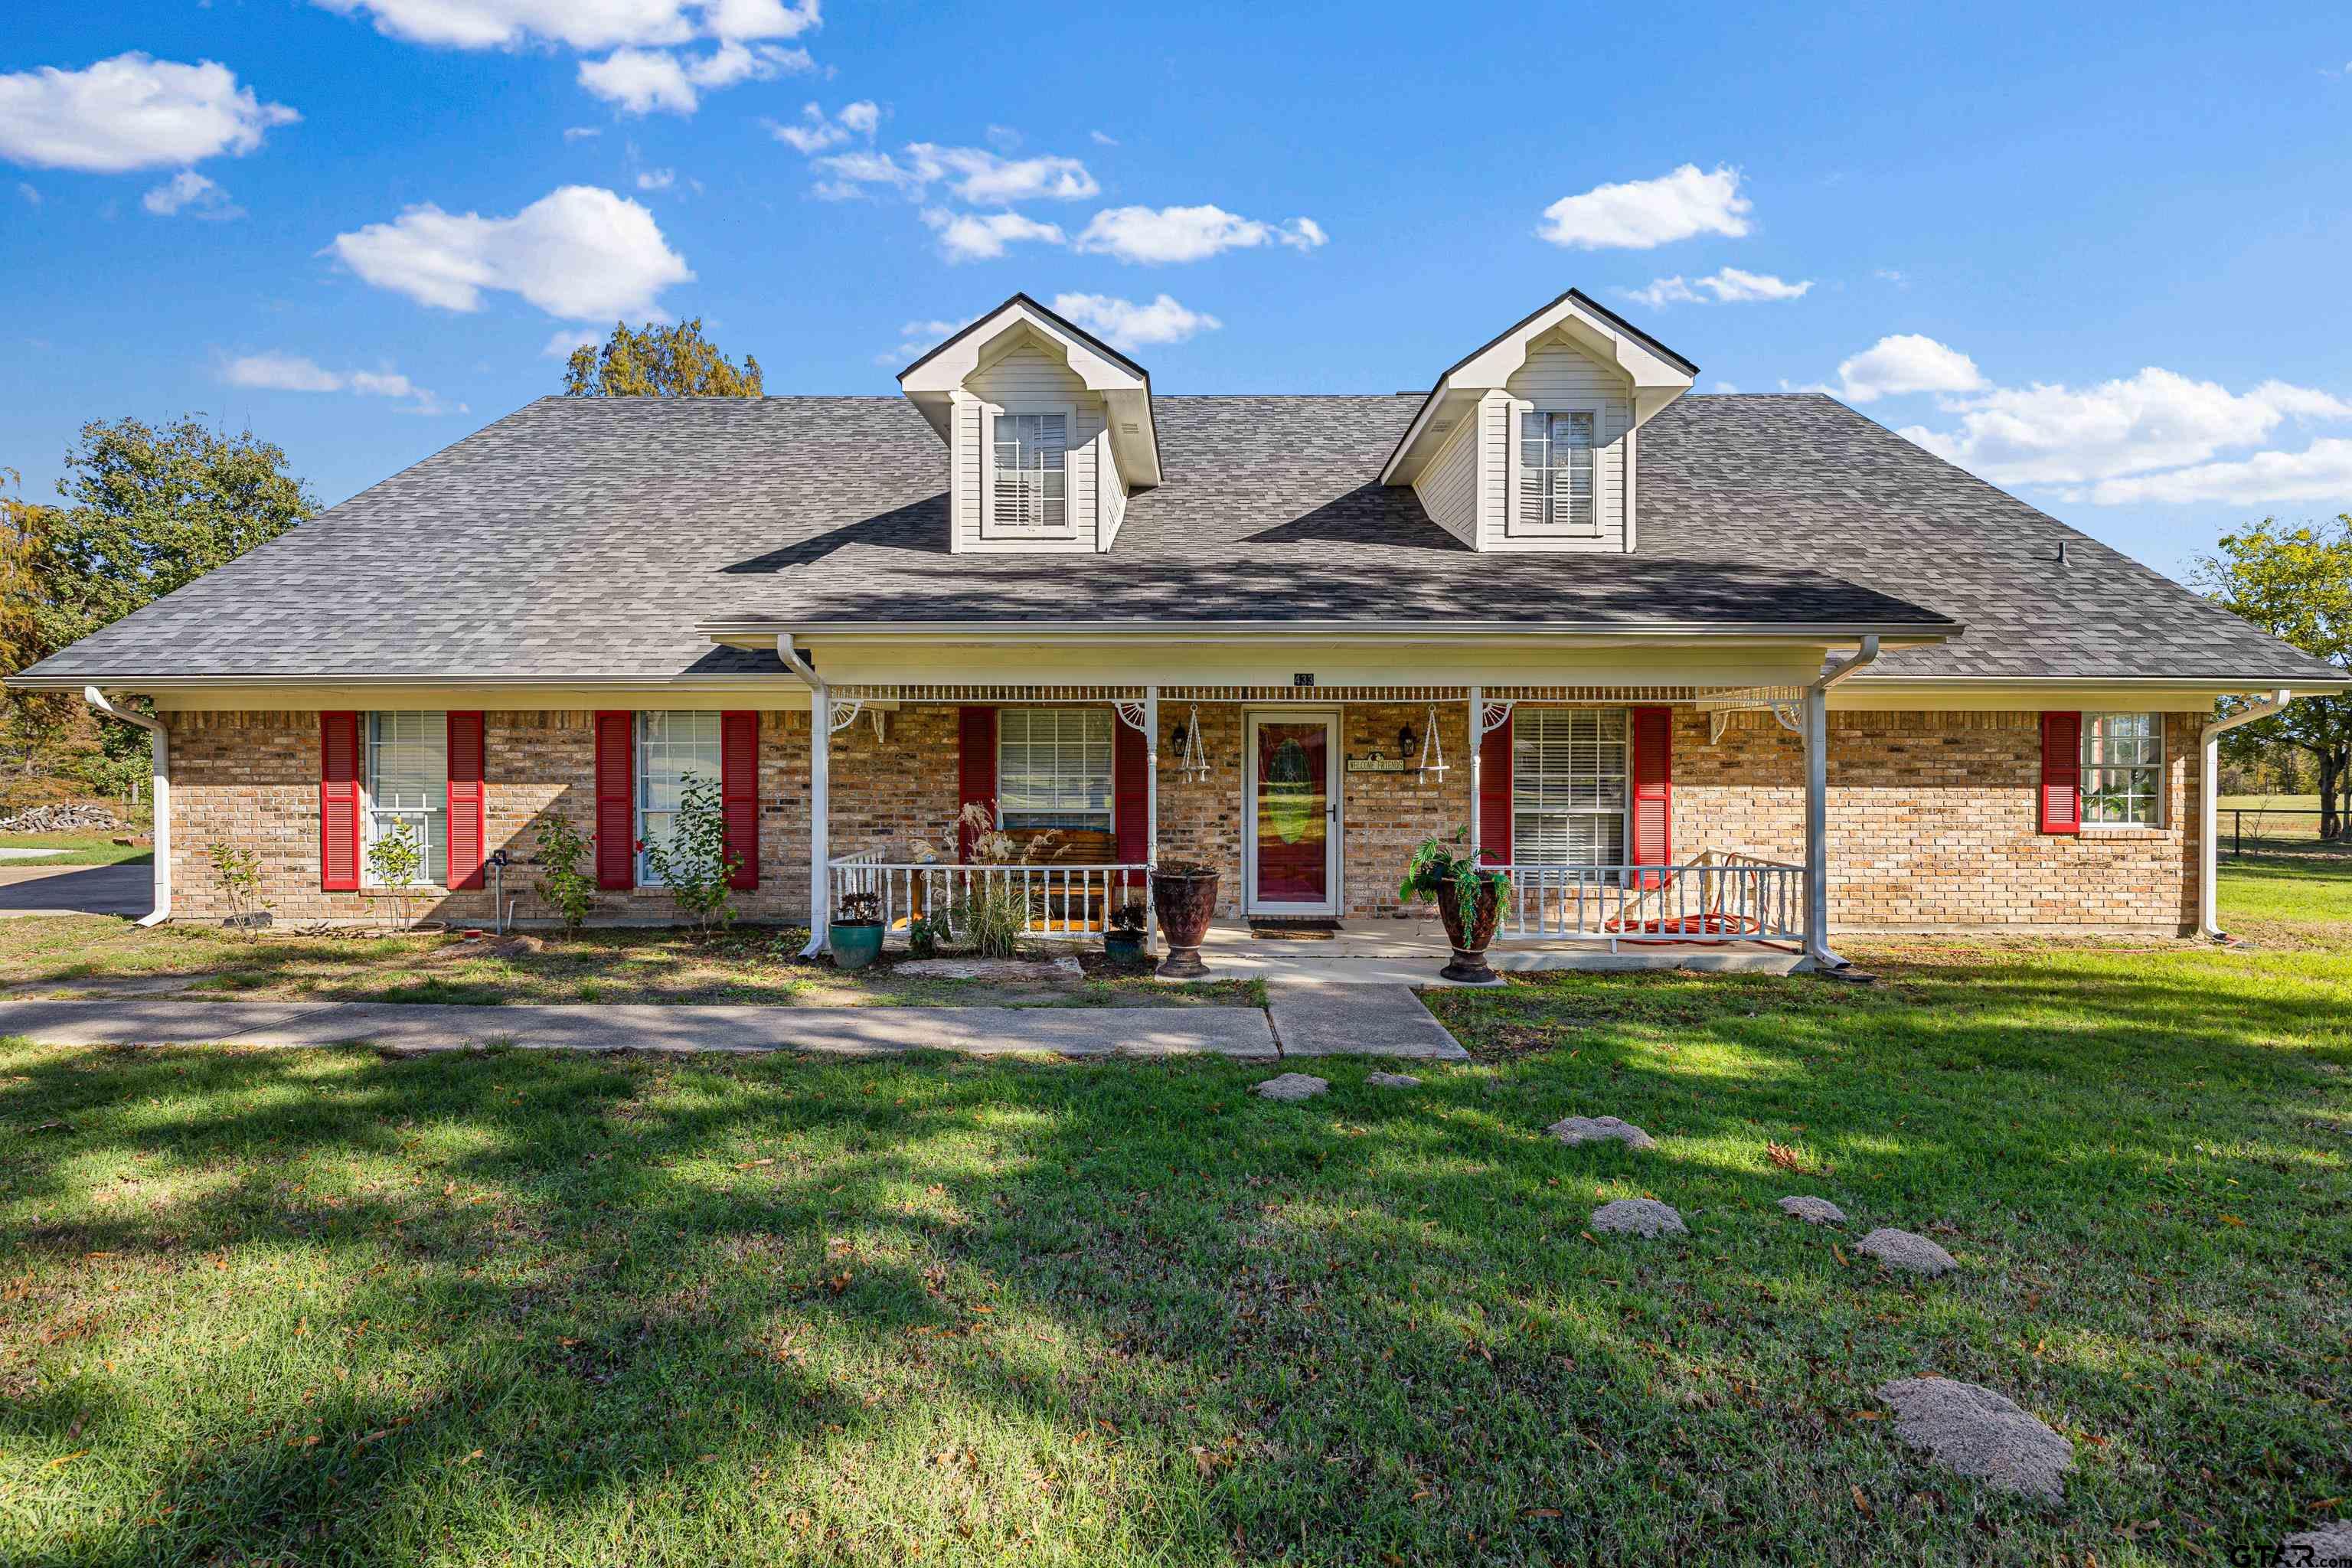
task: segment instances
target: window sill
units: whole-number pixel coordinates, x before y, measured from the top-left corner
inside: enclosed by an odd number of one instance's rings
[[[401,887],[380,885],[365,886],[358,889],[359,897],[382,899],[435,897],[446,896],[452,890],[444,885],[418,883]]]
[[[2085,838],[2116,839],[2168,837],[2170,830],[2163,826],[2116,825],[2086,825],[2079,828],[2078,837]]]

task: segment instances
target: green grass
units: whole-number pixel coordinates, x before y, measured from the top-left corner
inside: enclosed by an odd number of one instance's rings
[[[593,1058],[509,1051],[399,1060],[364,1054],[0,1048],[0,1561],[52,1563],[1121,1563],[1751,1561],[2221,1563],[2346,1510],[2352,1335],[2352,945],[2316,922],[2291,951],[1910,942],[1859,951],[1882,985],[1668,975],[1555,975],[1431,999],[1480,1059],[1391,1092],[1336,1060],[1328,1098],[1286,1107],[1247,1094],[1267,1070],[1237,1063]],[[2075,1440],[2078,1468],[2057,1505],[2005,1499],[1937,1469],[1894,1439],[1872,1388],[1925,1372],[1994,1385]],[[1932,1232],[1966,1267],[1941,1282],[1885,1278],[1851,1243],[1879,1224]],[[1693,1235],[1660,1244],[1586,1235],[1596,1203],[1644,1193],[1678,1205]],[[1562,1114],[1607,1112],[1646,1126],[1661,1150],[1563,1149],[1541,1131]],[[1803,1227],[1771,1206],[1790,1191],[1832,1196],[1855,1220],[1843,1234]]]
[[[1263,983],[1228,980],[1170,986],[1152,982],[1146,966],[1115,966],[1091,952],[1080,982],[992,983],[935,979],[899,973],[896,958],[855,973],[797,960],[805,931],[746,927],[706,939],[666,930],[593,930],[575,937],[537,936],[500,948],[425,936],[272,932],[250,940],[213,926],[179,922],[148,930],[108,916],[0,921],[0,985],[61,996],[101,990],[110,981],[178,977],[191,994],[253,1000],[351,1000],[434,1004],[576,1003],[1088,1006],[1264,1005]]]
[[[149,847],[119,845],[108,835],[58,834],[51,835],[0,834],[0,847],[52,849],[57,853],[37,858],[0,858],[0,870],[12,866],[106,865],[131,862],[152,862],[152,853]]]

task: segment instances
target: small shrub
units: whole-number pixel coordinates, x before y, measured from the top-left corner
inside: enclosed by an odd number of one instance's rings
[[[390,890],[397,924],[404,928],[413,923],[414,889],[424,858],[423,848],[415,826],[404,820],[380,836],[368,847],[365,858],[368,868],[377,883]]]
[[[567,934],[577,934],[595,903],[593,877],[583,868],[589,847],[586,839],[560,813],[549,812],[535,824],[535,859],[540,868],[539,895],[556,911]]]
[[[923,959],[936,956],[940,943],[940,931],[929,917],[917,917],[909,921],[908,932],[908,946],[913,958]]]
[[[259,857],[257,850],[221,840],[208,845],[204,852],[211,864],[214,879],[230,912],[229,924],[242,931],[247,941],[254,941],[258,922],[251,917],[268,912],[270,906],[260,899]]]
[[[698,776],[689,780],[683,790],[667,842],[649,844],[645,851],[648,874],[669,890],[680,912],[688,917],[698,935],[730,926],[734,917],[731,879],[740,862],[728,852],[721,789],[717,779]]]

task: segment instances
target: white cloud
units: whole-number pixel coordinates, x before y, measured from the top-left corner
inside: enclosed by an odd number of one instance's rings
[[[676,183],[675,170],[664,169],[641,171],[635,177],[635,184],[641,191],[655,191],[668,189]]]
[[[590,93],[619,106],[625,112],[642,115],[656,110],[691,115],[699,105],[700,94],[751,79],[770,79],[781,74],[803,72],[814,68],[807,50],[763,44],[749,47],[730,40],[708,56],[698,58],[656,50],[620,48],[603,60],[582,60],[576,79]]]
[[[574,126],[566,128],[562,133],[563,140],[568,142],[598,137],[603,133],[600,127]]]
[[[669,248],[649,210],[606,189],[574,185],[561,187],[509,218],[449,214],[430,204],[406,208],[397,219],[337,236],[329,249],[364,280],[437,308],[468,311],[479,309],[485,289],[509,290],[559,319],[593,319],[654,313],[661,289],[694,279],[683,257]]]
[[[1098,145],[1112,147],[1120,146],[1120,142],[1099,130],[1094,130],[1089,132],[1091,140]]]
[[[1021,132],[1010,127],[992,123],[986,127],[983,133],[986,140],[1001,153],[1009,154],[1018,150],[1024,139]]]
[[[101,173],[183,165],[220,154],[241,155],[259,148],[268,129],[299,121],[299,114],[283,104],[261,102],[251,89],[239,87],[231,69],[210,60],[192,65],[158,60],[136,51],[113,57],[76,73],[52,68],[0,76],[0,156],[25,165]]]
[[[1756,274],[1726,266],[1715,275],[1691,279],[1679,276],[1656,279],[1643,289],[1622,290],[1628,297],[1659,308],[1676,302],[1719,303],[1790,300],[1801,298],[1814,285],[1811,279],[1790,283],[1775,276]]]
[[[1987,384],[1969,356],[1918,333],[1885,336],[1871,348],[1843,362],[1838,367],[1842,395],[1852,404],[1866,404],[1885,395],[1925,392],[1957,393],[1979,390]]]
[[[1747,216],[1753,204],[1738,195],[1740,174],[1727,165],[1706,174],[1687,163],[1665,176],[1645,181],[1603,184],[1580,195],[1561,198],[1546,208],[1538,236],[1556,245],[1578,248],[1648,248],[1705,233],[1738,237],[1750,231]]]
[[[313,0],[313,4],[342,15],[368,15],[379,32],[411,42],[468,48],[516,47],[533,41],[553,42],[582,51],[622,46],[669,46],[704,36],[732,41],[795,37],[820,24],[818,0],[785,5],[777,0]]]
[[[2244,459],[2204,464],[2157,474],[2106,479],[2065,498],[2100,504],[2223,502],[2239,505],[2271,502],[2319,502],[2335,508],[2352,491],[2352,440],[2331,437],[2315,440],[2303,452],[2264,451]]]
[[[1328,237],[1313,220],[1302,217],[1277,225],[1244,218],[1213,205],[1173,206],[1159,209],[1135,205],[1099,211],[1077,238],[1079,250],[1109,255],[1130,263],[1183,263],[1206,258],[1226,249],[1255,247],[1274,243],[1308,251],[1327,242]]]
[[[1959,428],[1945,433],[1914,426],[1902,433],[1927,448],[1997,484],[2078,485],[2203,463],[2223,449],[2263,444],[2284,420],[2352,420],[2352,404],[2323,392],[2271,380],[2243,394],[2151,366],[2132,376],[2078,389],[2054,384],[1990,389],[1977,396],[1947,401],[1946,411],[1960,416]],[[2262,454],[2256,460],[2284,460],[2285,454]]]
[[[18,182],[16,188],[20,196],[29,205],[37,207],[42,204],[43,198],[41,193],[28,182]]]
[[[185,169],[163,184],[150,189],[142,197],[142,206],[152,216],[170,216],[187,209],[199,217],[226,219],[244,216],[243,209],[229,204],[226,192],[208,177]]]
[[[411,402],[407,412],[430,415],[451,412],[432,392],[415,385],[406,375],[390,371],[331,372],[308,357],[275,352],[269,352],[231,359],[222,369],[222,379],[229,385],[242,388],[310,393],[348,392]],[[462,403],[453,412],[467,412]]]
[[[542,357],[566,359],[579,347],[601,345],[605,340],[605,333],[600,330],[586,328],[563,328],[552,333],[542,348]]]
[[[816,166],[832,177],[821,184],[820,195],[853,195],[862,185],[887,185],[920,197],[932,184],[944,181],[954,196],[972,205],[995,205],[1033,199],[1077,200],[1098,195],[1099,185],[1079,160],[1047,155],[1009,160],[985,149],[942,146],[921,142],[903,148],[905,163],[886,153],[860,151],[816,159]]]
[[[1065,232],[1056,226],[1034,220],[1010,210],[989,215],[958,214],[936,207],[923,210],[922,221],[939,234],[942,256],[951,261],[991,259],[1003,256],[1010,243],[1031,241],[1058,245],[1066,243]]]
[[[859,100],[846,105],[829,121],[819,104],[811,101],[803,106],[801,123],[790,125],[768,122],[772,134],[805,155],[814,155],[829,148],[844,144],[860,134],[870,140],[878,125],[879,108],[870,100]]]
[[[1111,345],[1123,349],[1147,345],[1181,342],[1202,331],[1218,330],[1223,323],[1213,316],[1191,310],[1164,292],[1146,305],[1100,294],[1062,293],[1052,300],[1052,308],[1068,320],[1098,334]]]
[[[899,330],[899,343],[896,351],[887,351],[874,355],[874,363],[884,365],[903,364],[914,359],[978,319],[974,316],[953,320],[940,319],[908,321]]]

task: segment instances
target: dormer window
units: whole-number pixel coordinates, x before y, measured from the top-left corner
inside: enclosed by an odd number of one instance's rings
[[[1511,531],[1517,535],[1591,537],[1598,535],[1594,499],[1596,416],[1593,412],[1524,410],[1520,415],[1518,498]]]
[[[1066,458],[1069,419],[1066,414],[1006,413],[994,416],[992,487],[985,522],[988,534],[1063,536],[1068,531]]]

